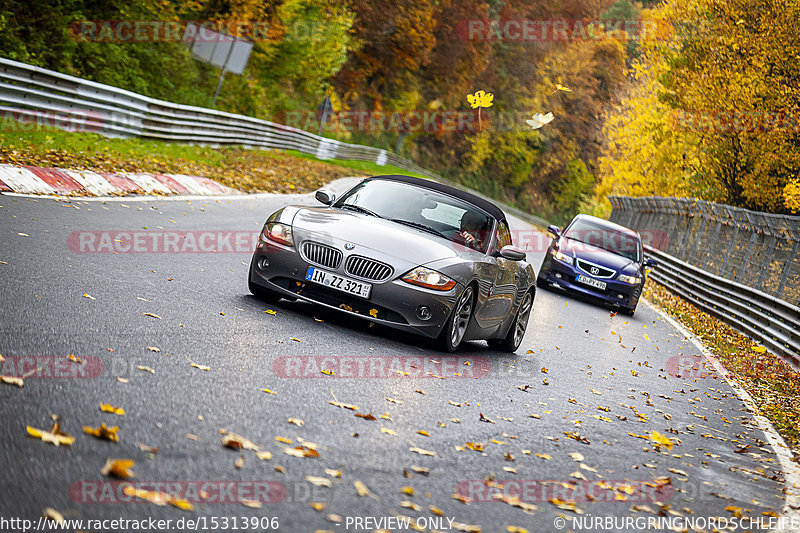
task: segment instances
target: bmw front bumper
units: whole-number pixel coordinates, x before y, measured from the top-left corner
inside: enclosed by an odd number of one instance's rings
[[[286,246],[262,239],[254,253],[249,275],[252,283],[288,298],[295,298],[401,330],[435,339],[440,333],[452,310],[458,296],[464,288],[460,283],[448,291],[438,291],[412,285],[397,279],[418,264],[401,271],[396,270],[388,280],[381,282],[358,279],[344,271],[345,259],[336,269],[310,263],[303,258],[296,247]],[[369,298],[359,297],[306,280],[306,274],[310,265],[352,279],[372,284]],[[422,319],[419,312],[421,305],[428,308],[431,316],[426,320]],[[326,242],[321,239],[313,239],[341,250],[340,243]],[[396,259],[392,262],[376,253],[374,259],[396,265]],[[300,246],[301,242],[296,240],[296,245]]]

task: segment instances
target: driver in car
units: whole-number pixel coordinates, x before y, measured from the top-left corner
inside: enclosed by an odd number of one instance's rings
[[[475,212],[467,211],[461,217],[459,234],[463,237],[467,245],[476,250],[482,249],[482,235],[485,233],[484,228],[485,222],[484,218]]]

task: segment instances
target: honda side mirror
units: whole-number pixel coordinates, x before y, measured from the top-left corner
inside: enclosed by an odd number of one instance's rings
[[[554,238],[559,238],[560,234],[559,233],[559,229],[558,227],[554,225],[550,225],[547,229],[548,233],[552,234]]]

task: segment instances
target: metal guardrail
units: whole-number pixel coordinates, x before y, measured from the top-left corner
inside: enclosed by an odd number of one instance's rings
[[[444,178],[387,150],[329,139],[292,127],[251,117],[198,107],[172,103],[8,59],[0,58],[0,112],[44,121],[58,127],[80,125],[80,129],[94,132],[110,137],[139,137],[171,142],[181,142],[214,146],[225,145],[239,145],[249,148],[296,150],[323,159],[335,159],[369,161],[381,166],[389,164],[440,182],[444,182],[488,199],[483,195]],[[548,221],[490,199],[501,206],[505,212],[541,227],[547,227]]]
[[[650,276],[653,280],[665,286],[707,313],[716,317],[751,338],[760,342],[771,351],[791,363],[796,369],[800,369],[800,308],[763,292],[708,272],[646,245],[646,255],[656,259],[659,264],[651,270]]]
[[[716,203],[686,198],[644,197],[629,197],[611,196],[612,209],[611,220],[655,238],[659,242],[651,244],[679,259],[721,277],[753,288],[795,305],[800,301],[800,255],[797,248],[800,243],[800,217],[757,212]]]

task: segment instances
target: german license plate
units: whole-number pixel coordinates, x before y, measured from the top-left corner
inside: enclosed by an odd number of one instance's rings
[[[608,283],[583,275],[577,275],[577,282],[585,284],[591,286],[600,290],[605,290]]]
[[[368,298],[372,288],[371,284],[361,282],[354,280],[314,267],[309,267],[306,276],[306,280],[326,286],[337,290],[364,298]]]

